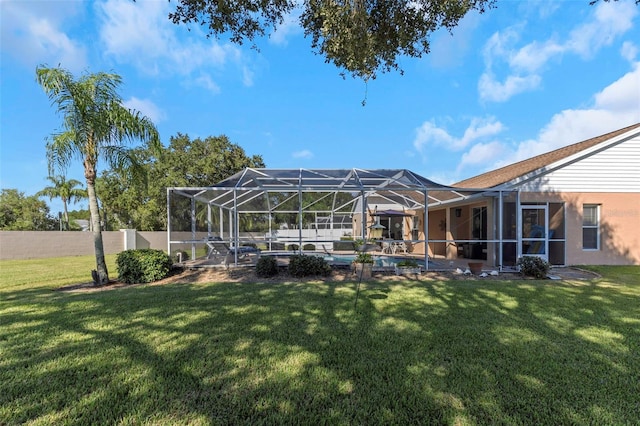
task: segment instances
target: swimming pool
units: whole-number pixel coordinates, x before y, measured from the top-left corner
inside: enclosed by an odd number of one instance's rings
[[[425,264],[424,259],[404,256],[393,256],[372,254],[374,265],[373,264],[374,269],[380,270],[393,269],[398,262],[410,259],[416,261],[419,266],[425,269]],[[338,254],[320,253],[317,252],[313,253],[306,253],[304,254],[321,257],[327,261],[330,265],[338,267],[347,267],[351,265],[357,255],[355,254]],[[261,256],[271,256],[286,261],[291,256],[299,253],[288,251],[276,251],[266,252],[262,251]],[[431,260],[429,260],[429,269],[434,269],[438,265]]]
[[[389,268],[393,268],[398,262],[409,259],[408,257],[398,257],[382,255],[373,255],[374,267]],[[333,265],[350,265],[357,255],[343,254],[339,255],[325,255],[324,258],[327,262]],[[417,262],[419,266],[425,267],[425,263],[424,260],[413,258],[409,258]],[[429,267],[434,267],[433,263],[429,260]]]

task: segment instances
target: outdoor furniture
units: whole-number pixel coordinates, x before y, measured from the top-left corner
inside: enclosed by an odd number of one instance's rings
[[[392,246],[392,253],[395,254],[401,251],[405,254],[407,253],[407,248],[406,244],[402,241],[398,242],[394,242]]]
[[[209,237],[206,242],[206,244],[208,247],[207,259],[208,259],[215,255],[226,255],[230,249],[228,245],[223,241],[222,241],[220,237]]]

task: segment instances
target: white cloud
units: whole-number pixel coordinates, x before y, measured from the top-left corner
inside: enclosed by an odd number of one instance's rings
[[[518,71],[533,73],[538,71],[553,57],[560,54],[564,51],[563,47],[553,40],[548,40],[544,42],[533,42],[525,46],[511,56],[509,60],[509,65]]]
[[[471,149],[462,155],[461,160],[457,168],[458,173],[462,172],[467,166],[490,165],[495,164],[497,158],[501,158],[502,154],[506,148],[504,144],[498,141],[493,141],[486,143],[479,143],[471,147]]]
[[[187,32],[185,27],[172,24],[167,18],[171,5],[167,2],[154,1],[132,2],[128,0],[107,0],[98,4],[97,11],[101,21],[100,38],[105,47],[104,52],[119,62],[133,65],[140,70],[150,75],[159,76],[177,74],[193,80],[186,86],[197,85],[218,94],[221,90],[208,73],[212,69],[223,69],[229,62],[238,67],[243,77],[243,83],[250,86],[252,82],[252,73],[244,62],[244,57],[235,45],[229,44],[220,44],[214,39],[206,38],[196,26],[185,36],[181,36],[181,32]]]
[[[634,64],[633,69],[595,95],[591,106],[584,109],[568,109],[554,115],[548,124],[541,130],[536,138],[522,141],[510,150],[505,144],[474,146],[464,154],[458,169],[462,169],[464,165],[479,164],[483,154],[495,148],[494,158],[501,158],[491,164],[487,164],[486,170],[492,169],[519,161],[606,133],[632,124],[640,122],[640,62]],[[490,154],[486,154],[484,158],[490,159]]]
[[[540,74],[550,60],[571,53],[586,59],[592,58],[598,50],[613,43],[615,39],[633,27],[633,20],[638,13],[637,8],[632,2],[600,2],[595,7],[588,21],[575,27],[563,41],[555,34],[549,40],[531,42],[518,49],[516,45],[519,40],[517,25],[493,34],[485,44],[483,51],[486,71],[481,75],[478,85],[479,96],[483,101],[504,102],[517,94],[537,89],[542,81]],[[505,77],[501,78],[496,77],[499,64],[505,64],[507,68]],[[628,46],[623,54],[627,56],[636,53]]]
[[[308,150],[304,149],[306,150],[297,151],[292,153],[292,157],[298,159],[309,159],[313,158],[313,153],[309,150]]]
[[[625,42],[624,42],[621,48],[621,54],[623,58],[630,62],[634,62],[636,59],[638,55],[638,49],[637,47],[634,43],[627,41]]]
[[[504,128],[502,124],[493,117],[483,119],[474,118],[464,132],[463,136],[459,138],[450,135],[448,131],[443,128],[438,127],[433,121],[424,122],[416,131],[416,136],[413,143],[414,147],[419,151],[423,151],[427,145],[440,145],[450,150],[458,150],[463,149],[477,140],[482,140],[500,133]]]
[[[46,64],[52,66],[60,66],[72,72],[77,73],[83,71],[88,64],[86,48],[80,41],[74,39],[67,34],[64,29],[73,23],[82,12],[81,8],[82,4],[74,2],[17,2],[1,1],[0,6],[0,16],[2,48],[26,66],[32,68],[40,64]]]
[[[202,87],[215,94],[221,93],[220,87],[214,82],[210,75],[206,74],[202,74],[193,80],[193,83],[198,86]]]
[[[517,94],[532,90],[538,87],[541,81],[541,76],[534,74],[525,76],[513,75],[508,76],[504,82],[498,81],[492,73],[484,73],[481,77],[478,84],[479,94],[482,100],[497,102],[502,102],[506,101]]]
[[[635,111],[640,114],[640,62],[634,63],[634,70],[628,73],[599,93],[595,95],[595,104],[597,108],[623,114]]]
[[[480,14],[475,12],[471,12],[467,14],[451,32],[444,29],[438,30],[430,43],[430,52],[427,56],[433,66],[437,68],[451,68],[457,66],[462,65],[464,57],[468,51],[476,29],[480,21]]]
[[[165,114],[156,104],[149,100],[145,99],[140,99],[132,96],[129,100],[123,101],[123,104],[126,108],[135,110],[140,112],[140,113],[148,118],[155,124],[165,119]]]
[[[629,30],[633,25],[633,20],[637,13],[637,8],[633,3],[629,2],[600,2],[596,7],[593,16],[594,19],[579,26],[572,31],[566,45],[566,49],[586,58],[590,57],[598,50],[604,46],[611,44],[615,38]]]
[[[301,5],[300,5],[293,9],[291,13],[285,15],[282,23],[276,27],[275,31],[269,36],[269,41],[273,44],[282,46],[286,46],[290,37],[303,33],[302,27],[299,25],[301,13],[302,13]]]
[[[254,74],[252,70],[245,66],[242,67],[242,72],[243,80],[242,78],[243,83],[246,87],[250,87],[254,85],[253,84]]]

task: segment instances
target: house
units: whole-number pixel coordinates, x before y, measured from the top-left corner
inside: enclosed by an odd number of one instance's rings
[[[443,268],[460,258],[480,260],[487,265],[507,269],[515,266],[519,258],[526,255],[542,257],[554,265],[607,264],[625,265],[640,264],[640,123],[577,143],[464,180],[453,185],[441,185],[405,169],[246,169],[210,187],[186,188],[168,188],[168,249],[182,245],[191,245],[193,258],[205,238],[215,233],[234,246],[245,244],[266,244],[270,251],[275,229],[282,229],[285,223],[293,235],[287,235],[287,241],[297,241],[300,248],[308,244],[328,250],[347,228],[355,239],[365,238],[374,240],[382,248],[399,246],[412,255],[444,261],[433,263]],[[266,242],[243,229],[243,224],[256,223],[267,229],[270,238]],[[337,226],[337,218],[353,221],[349,227]],[[179,214],[171,214],[171,206],[175,206]],[[190,206],[191,214],[184,214],[185,206]],[[179,238],[179,232],[191,229]]]
[[[554,265],[606,264],[613,265],[640,264],[640,123],[577,143],[464,180],[453,185],[459,188],[485,188],[489,191],[483,195],[432,214],[446,219],[448,210],[450,221],[446,228],[448,239],[468,241],[463,250],[441,254],[485,259],[497,265],[510,266],[519,256],[528,254],[541,256]],[[429,232],[430,240],[439,232]],[[488,197],[491,190],[500,192]],[[501,216],[501,221],[493,220],[496,216]],[[486,240],[476,244],[473,240]]]

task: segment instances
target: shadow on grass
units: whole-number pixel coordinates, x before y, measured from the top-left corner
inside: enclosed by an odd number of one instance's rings
[[[555,282],[418,282],[364,283],[358,305],[354,310],[355,284],[236,284],[176,285],[144,287],[89,294],[42,293],[11,295],[0,303],[1,327],[0,423],[17,423],[29,421],[83,423],[208,423],[475,424],[567,424],[625,424],[640,419],[637,397],[640,383],[640,288],[636,286],[608,287],[597,284],[576,286]]]

